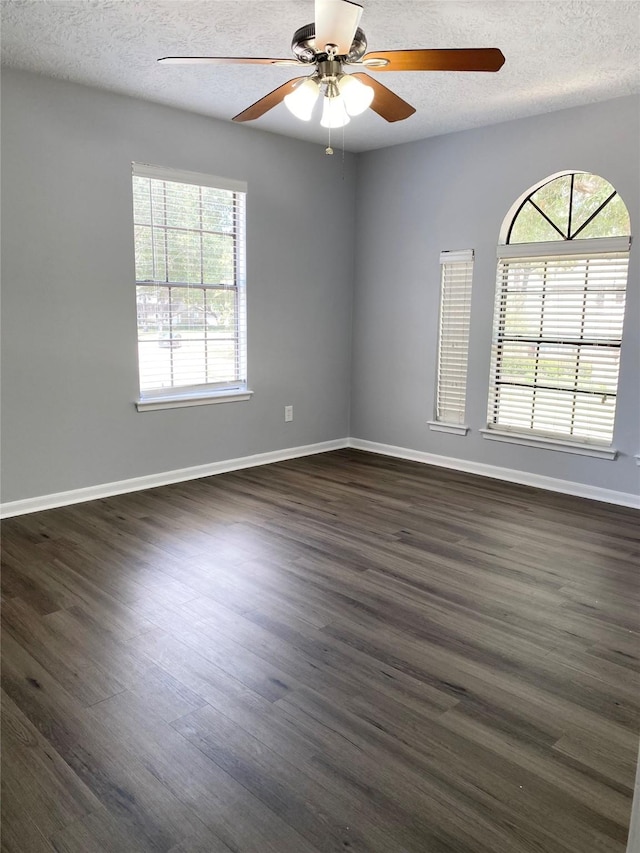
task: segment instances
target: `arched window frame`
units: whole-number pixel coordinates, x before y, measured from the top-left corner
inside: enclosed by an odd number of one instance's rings
[[[627,269],[631,235],[582,239],[580,235],[617,195],[616,189],[572,232],[571,211],[576,170],[556,173],[533,186],[512,205],[503,222],[500,234],[487,425],[484,437],[614,459],[617,452],[612,448]],[[562,238],[556,241],[529,243],[510,243],[517,217],[535,193],[550,182],[571,175],[567,234],[534,205]],[[527,323],[539,322],[539,335],[518,332],[517,311]],[[527,274],[537,277],[540,293],[528,292]],[[608,322],[605,313],[612,298],[616,301],[615,318]],[[515,284],[517,275],[524,277],[525,286]],[[616,291],[611,288],[611,275],[620,286]],[[558,378],[548,379],[553,365]],[[584,333],[595,328],[596,336]],[[555,325],[552,336],[546,331]],[[566,377],[573,370],[573,380]]]
[[[610,203],[619,195],[616,189],[612,186],[612,191],[596,209],[582,222],[574,229],[573,215],[574,187],[576,175],[589,174],[576,170],[560,172],[546,178],[533,186],[514,203],[503,222],[499,243],[509,245],[527,245],[522,243],[512,243],[511,239],[514,226],[520,214],[529,202],[560,236],[562,240],[569,241],[581,239],[581,234],[593,220],[597,218]],[[563,177],[570,177],[569,207],[566,234],[558,224],[537,205],[533,198],[542,188]],[[616,236],[630,236],[628,235],[614,235]],[[591,238],[595,239],[607,239],[605,238]]]

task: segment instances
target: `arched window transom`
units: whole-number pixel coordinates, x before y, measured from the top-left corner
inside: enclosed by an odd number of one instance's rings
[[[538,187],[523,200],[510,225],[506,242],[512,244],[625,236],[630,235],[630,223],[627,208],[615,189],[609,182],[597,175],[581,172],[572,172],[557,177]]]

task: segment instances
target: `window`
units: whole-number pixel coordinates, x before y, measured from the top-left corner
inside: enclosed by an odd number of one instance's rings
[[[599,176],[577,172],[557,176],[533,190],[519,204],[513,217],[505,221],[506,244],[498,247],[498,262],[487,437],[496,437],[491,431],[515,434],[583,447],[608,447],[612,444],[615,415],[630,240],[630,224],[627,209],[614,188]]]
[[[133,196],[140,394],[139,409],[163,408],[168,405],[190,405],[249,397],[246,385],[245,218],[246,185],[240,182],[139,164],[133,164]]]
[[[472,276],[473,272],[473,250],[442,252],[440,257],[441,271],[441,284],[436,392],[435,421],[428,422],[431,429],[462,434],[466,434],[468,427],[464,426]]]

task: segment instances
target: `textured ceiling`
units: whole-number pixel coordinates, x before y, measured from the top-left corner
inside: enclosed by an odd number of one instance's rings
[[[352,120],[343,133],[346,150],[362,151],[633,93],[640,91],[640,2],[559,0],[359,0],[365,8],[361,23],[371,50],[427,47],[432,48],[499,47],[507,59],[499,73],[387,72],[377,78],[415,106],[418,112],[405,121],[389,124],[371,111]],[[264,66],[159,66],[155,59],[167,55],[220,55],[289,57],[292,32],[313,20],[313,0],[77,0],[2,0],[2,62],[6,65],[139,97],[227,120],[277,86],[300,73],[299,69]],[[297,120],[281,105],[248,126],[326,144],[326,131],[320,127],[317,113],[308,124]],[[333,146],[342,146],[342,131],[333,131]]]

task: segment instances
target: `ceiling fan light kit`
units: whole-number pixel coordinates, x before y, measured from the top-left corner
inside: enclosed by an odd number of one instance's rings
[[[252,64],[305,67],[315,65],[315,72],[307,77],[294,78],[269,93],[233,118],[237,122],[255,120],[283,101],[290,112],[300,120],[309,121],[319,96],[323,93],[322,127],[342,128],[354,117],[370,108],[388,122],[403,120],[415,113],[415,108],[363,71],[444,71],[497,72],[505,62],[504,56],[498,48],[419,49],[367,52],[367,42],[364,32],[358,27],[363,8],[351,0],[315,0],[315,21],[295,31],[292,43],[293,59],[234,57],[165,57],[157,61],[168,64]],[[354,70],[345,74],[345,67]]]
[[[285,105],[294,116],[304,121],[310,121],[312,112],[320,93],[320,85],[314,77],[308,77],[298,84],[292,92],[284,97],[284,101]]]
[[[332,129],[343,127],[350,122],[350,118],[346,110],[344,100],[339,94],[335,88],[336,84],[332,83],[337,94],[325,96],[321,121],[321,126]]]
[[[364,84],[354,76],[339,72],[323,76],[315,74],[298,82],[293,91],[284,97],[284,104],[294,116],[303,121],[309,121],[322,88],[324,85],[324,98],[321,125],[325,127],[340,127],[347,124],[350,118],[361,114],[369,107],[375,95],[372,88]],[[340,65],[334,62],[327,62],[322,65]]]
[[[362,114],[365,110],[369,108],[374,97],[374,92],[372,88],[364,84],[352,75],[344,74],[338,81],[337,85],[341,95],[344,100],[346,109],[350,116],[356,116]]]

